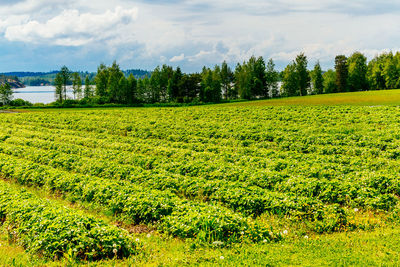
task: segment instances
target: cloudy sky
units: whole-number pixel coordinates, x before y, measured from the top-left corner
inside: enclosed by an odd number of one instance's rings
[[[184,71],[199,71],[203,65],[211,66],[225,60],[232,66],[254,55],[274,59],[280,69],[290,62],[299,52],[304,51],[309,58],[310,66],[319,60],[325,69],[333,66],[334,57],[338,54],[350,54],[356,50],[363,52],[370,58],[382,51],[393,50],[400,50],[400,0],[322,0],[165,0],[111,0],[84,1],[80,0],[0,0],[0,72],[15,71],[46,71],[58,69],[64,64],[73,70],[83,70],[94,71],[100,62],[110,64],[115,58],[123,69],[133,68],[152,69],[157,65],[166,64],[182,67]]]

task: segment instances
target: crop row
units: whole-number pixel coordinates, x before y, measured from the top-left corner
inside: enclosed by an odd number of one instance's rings
[[[259,226],[249,219],[222,207],[184,200],[167,191],[163,192],[142,187],[128,182],[111,180],[59,170],[24,159],[19,159],[8,155],[0,154],[0,174],[21,184],[40,186],[52,191],[64,193],[71,201],[82,201],[101,206],[128,221],[135,223],[155,224],[160,230],[178,237],[198,239],[204,242],[216,241],[235,242],[242,239],[242,233],[254,241],[271,239],[270,229]]]
[[[216,179],[205,179],[201,176],[194,178],[194,176],[184,176],[179,173],[171,173],[162,168],[158,169],[154,167],[150,170],[144,170],[140,166],[124,165],[99,157],[91,158],[65,153],[59,150],[46,150],[34,147],[13,145],[8,143],[0,146],[0,151],[17,156],[24,157],[39,163],[62,168],[67,171],[72,171],[110,179],[119,179],[128,180],[134,183],[139,183],[147,187],[158,189],[167,189],[190,198],[199,197],[208,201],[216,201],[222,203],[231,208],[252,215],[257,215],[267,212],[282,214],[286,214],[293,210],[300,210],[307,212],[300,203],[307,203],[310,208],[316,206],[318,201],[306,197],[315,197],[326,203],[348,204],[352,199],[353,205],[384,209],[390,209],[396,202],[396,198],[391,194],[400,194],[400,188],[396,176],[383,173],[379,176],[367,177],[365,171],[363,179],[361,176],[352,177],[351,173],[346,176],[350,178],[340,180],[336,178],[324,179],[299,175],[285,180],[283,175],[269,176],[268,180],[275,180],[274,192],[252,185],[250,177],[247,181],[231,181],[222,178]],[[256,177],[254,184],[260,185],[263,177]],[[318,164],[322,168],[326,167],[326,162],[322,162]],[[302,172],[314,172],[317,170],[307,169]],[[386,188],[382,187],[383,183],[391,183]],[[102,154],[102,149],[97,149],[98,154]],[[153,159],[148,159],[147,162],[153,162]],[[286,160],[286,164],[290,164],[290,160]],[[277,192],[291,193],[289,195]],[[22,140],[15,143],[24,143]]]
[[[107,224],[99,219],[93,217],[82,212],[78,211],[54,204],[48,200],[43,200],[30,193],[20,189],[15,188],[4,181],[0,180],[0,221],[7,232],[10,239],[21,245],[28,251],[50,258],[60,258],[65,254],[69,254],[77,258],[95,260],[107,258],[122,258],[140,252],[140,245],[133,240],[126,231]]]
[[[311,216],[315,211],[322,208],[324,204],[316,199],[303,196],[289,195],[277,192],[273,192],[241,182],[229,182],[222,180],[208,180],[199,178],[194,180],[190,177],[184,177],[169,173],[163,173],[149,172],[145,174],[138,172],[136,167],[124,166],[104,161],[92,160],[88,158],[84,158],[74,155],[64,154],[57,151],[47,151],[35,148],[24,147],[12,145],[0,145],[0,151],[7,154],[26,158],[35,162],[70,171],[100,177],[111,180],[121,177],[121,173],[130,173],[129,181],[134,184],[141,182],[141,185],[147,188],[160,189],[169,189],[178,194],[183,194],[190,198],[199,197],[210,202],[217,202],[222,203],[235,210],[252,215],[259,215],[266,212],[283,215],[290,215],[295,214],[299,217],[306,218]],[[127,179],[126,175],[122,175]]]

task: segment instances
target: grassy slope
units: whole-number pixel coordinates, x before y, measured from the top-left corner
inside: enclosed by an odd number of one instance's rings
[[[134,265],[147,266],[180,266],[184,264],[206,266],[214,265],[227,266],[264,266],[268,265],[279,266],[285,265],[320,266],[324,265],[339,266],[357,265],[356,266],[396,265],[400,260],[400,229],[395,227],[383,226],[372,231],[364,231],[348,233],[340,233],[318,236],[312,236],[308,239],[300,238],[288,239],[280,243],[268,244],[244,244],[228,249],[220,249],[204,248],[192,249],[189,244],[179,240],[162,237],[152,233],[150,237],[145,234],[136,235],[145,243],[147,254],[117,262],[111,261],[101,262],[96,265],[109,266],[130,266]],[[285,105],[395,105],[400,104],[400,90],[388,90],[386,91],[375,91],[286,98],[234,103],[223,105],[248,105],[265,106],[274,105],[278,106]],[[8,244],[6,235],[0,231],[0,266],[65,266],[69,264],[66,259],[60,262],[50,263],[27,254],[19,247],[13,244]],[[43,192],[35,192],[43,197],[47,195]]]
[[[280,98],[275,99],[244,102],[232,103],[227,105],[252,106],[275,106],[298,105],[368,105],[400,105],[400,90],[383,90],[381,91],[368,91],[347,93],[343,93],[320,95],[316,95],[300,97]]]

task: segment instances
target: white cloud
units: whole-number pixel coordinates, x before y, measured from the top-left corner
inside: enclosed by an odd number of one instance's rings
[[[65,10],[60,14],[42,23],[36,20],[31,20],[25,23],[7,27],[5,31],[5,38],[11,41],[19,41],[35,43],[39,43],[49,42],[56,45],[71,46],[81,46],[96,41],[112,38],[118,30],[118,26],[132,23],[137,17],[138,8],[126,9],[118,7],[113,11],[108,10],[101,14],[81,13],[77,10]]]
[[[381,51],[397,49],[400,39],[400,2],[396,0],[379,1],[365,0],[305,0],[301,1],[281,0],[218,0],[184,0],[178,1],[116,0],[112,1],[106,0],[89,1],[77,0],[22,0],[18,1],[4,0],[0,6],[0,40],[32,44],[36,47],[53,48],[52,51],[68,49],[62,53],[84,64],[90,56],[92,62],[99,62],[116,59],[127,67],[153,68],[157,65],[165,63],[182,66],[184,71],[199,71],[203,65],[211,66],[225,60],[232,65],[247,59],[253,55],[268,58],[272,57],[280,68],[289,63],[300,52],[305,52],[311,63],[319,59],[324,68],[333,66],[334,57],[338,54],[350,54],[357,49],[370,57]],[[19,58],[18,51],[13,57]],[[10,47],[16,44],[9,42]]]
[[[183,52],[182,54],[181,54],[177,56],[172,57],[169,61],[172,62],[179,62],[184,60],[185,58],[185,56]]]
[[[12,16],[8,16],[3,19],[0,19],[0,33],[4,33],[5,30],[9,27],[13,25],[18,25],[25,22],[29,19],[29,16],[25,15],[10,15]]]

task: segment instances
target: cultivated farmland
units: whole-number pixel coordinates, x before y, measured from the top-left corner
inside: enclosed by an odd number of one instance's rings
[[[210,250],[212,263],[215,251],[225,250],[229,255],[234,247],[244,251],[253,246],[261,246],[266,250],[284,242],[302,242],[331,233],[365,231],[397,223],[398,216],[400,137],[400,108],[395,106],[286,106],[244,105],[240,103],[235,105],[224,105],[178,108],[76,109],[0,114],[0,172],[2,179],[0,190],[0,218],[3,223],[3,232],[27,251],[46,258],[59,259],[69,255],[73,258],[88,260],[139,258],[151,254],[151,246],[136,239],[137,232],[123,230],[141,226],[165,243],[182,242],[194,249]],[[98,212],[99,218],[92,214]]]

